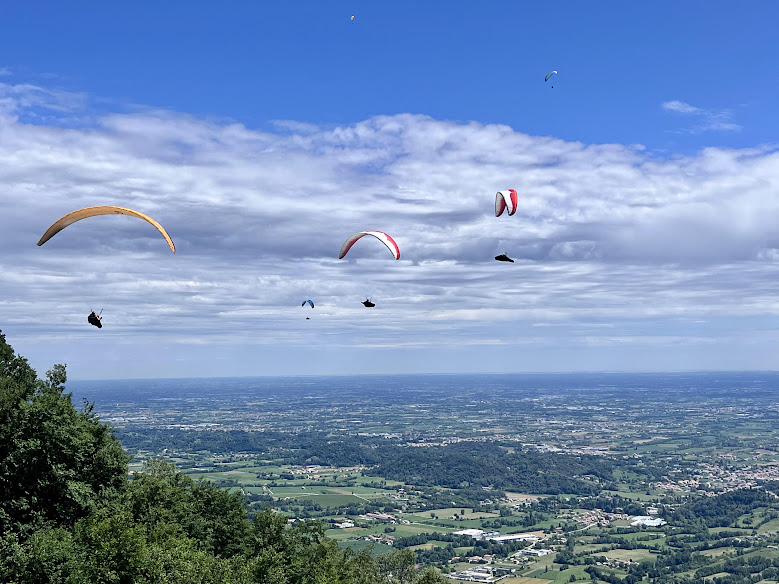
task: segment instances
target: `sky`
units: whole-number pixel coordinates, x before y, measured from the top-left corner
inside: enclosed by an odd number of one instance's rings
[[[776,2],[533,3],[505,2],[205,2],[63,3],[33,1],[2,6],[0,25],[0,329],[39,372],[64,361],[73,379],[377,373],[775,369],[779,334],[779,133],[779,39],[767,23],[779,22]],[[177,246],[175,256],[153,226],[128,216],[94,217],[70,226],[39,248],[35,244],[51,223],[72,210],[92,205],[119,205],[148,213],[164,226]],[[350,233],[370,229],[390,232],[402,250],[399,262],[376,239],[364,238],[340,261],[337,252]],[[520,193],[517,214],[494,217],[495,192],[512,187]],[[103,310],[103,329],[86,324],[91,309]],[[492,260],[502,252],[516,260],[512,265]],[[377,304],[370,310],[360,304],[368,296]],[[317,307],[299,306],[310,297]]]

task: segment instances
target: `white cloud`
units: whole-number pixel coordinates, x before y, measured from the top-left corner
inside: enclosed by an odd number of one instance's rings
[[[0,84],[0,133],[0,321],[5,332],[28,344],[34,357],[50,334],[65,340],[78,376],[86,377],[91,353],[124,346],[127,355],[147,355],[162,342],[170,348],[170,362],[192,355],[193,347],[238,347],[235,358],[250,362],[279,347],[290,348],[289,357],[272,359],[296,373],[300,351],[346,351],[358,346],[436,350],[457,347],[577,347],[661,345],[667,337],[675,345],[705,346],[714,333],[685,331],[682,319],[720,320],[716,335],[740,335],[753,319],[779,316],[776,217],[779,213],[779,152],[766,148],[735,150],[708,148],[693,156],[661,159],[632,145],[578,143],[524,134],[505,126],[446,122],[419,115],[378,116],[349,126],[325,127],[282,122],[279,133],[255,131],[233,122],[214,122],[160,109],[100,116],[88,111],[87,98],[41,88]],[[150,225],[125,217],[100,217],[72,225],[39,249],[34,243],[54,220],[77,207],[115,203],[148,212],[165,226],[178,246],[175,256]],[[343,261],[336,260],[342,241],[363,228],[384,230],[396,237],[404,258],[396,262],[378,241],[361,240]],[[494,192],[517,187],[520,207],[514,217],[493,217]],[[92,309],[106,308],[100,346],[85,316]],[[64,127],[55,116],[91,120],[88,126]],[[517,263],[500,264],[491,257],[506,251]],[[28,119],[43,107],[55,120]],[[315,311],[299,307],[306,297],[316,300]],[[370,295],[377,308],[365,310],[359,302]],[[117,376],[134,376],[111,361]],[[693,107],[673,101],[670,112]],[[220,369],[205,374],[232,374]]]
[[[678,113],[683,114],[697,114],[702,112],[701,109],[681,101],[675,100],[671,101],[665,102],[661,105],[664,110]]]
[[[705,109],[693,106],[682,101],[674,100],[662,103],[662,108],[666,111],[682,115],[692,116],[700,120],[700,122],[683,130],[688,133],[700,133],[708,131],[734,132],[742,129],[741,125],[737,124],[732,121],[732,111],[725,109],[718,110],[712,109]]]

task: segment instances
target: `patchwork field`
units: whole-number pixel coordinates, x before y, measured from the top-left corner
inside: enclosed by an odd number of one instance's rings
[[[779,545],[779,498],[750,499],[755,492],[779,478],[779,409],[777,402],[779,374],[756,383],[751,375],[718,375],[631,376],[592,375],[575,387],[543,377],[527,377],[522,387],[499,376],[461,382],[434,376],[415,386],[379,376],[366,378],[359,385],[339,377],[333,394],[316,393],[312,379],[288,384],[276,394],[266,388],[261,398],[246,399],[250,391],[216,398],[206,394],[166,413],[167,402],[146,404],[147,421],[128,430],[126,440],[138,457],[130,468],[141,471],[144,457],[164,456],[176,462],[190,477],[208,479],[245,496],[252,509],[267,507],[290,518],[316,519],[327,523],[326,535],[356,550],[372,545],[375,554],[410,546],[420,564],[448,569],[470,566],[466,562],[448,563],[452,553],[462,558],[487,555],[493,564],[511,566],[517,571],[507,584],[566,583],[572,578],[589,581],[583,563],[589,553],[614,564],[597,568],[620,580],[627,575],[618,562],[652,562],[676,554],[682,543],[693,548],[736,536],[742,540],[697,554],[715,568],[739,550],[747,559],[757,555],[772,559],[771,545]],[[454,533],[467,528],[504,534],[534,532],[542,539],[538,543],[483,541]],[[215,431],[179,429],[189,424],[210,423],[229,410],[232,426]],[[649,515],[651,508],[669,524],[658,528],[632,527],[633,516]],[[509,557],[526,545],[554,552],[513,562]],[[680,566],[674,577],[692,576],[704,562]],[[354,521],[355,528],[334,529],[335,522]],[[566,557],[567,541],[574,539],[573,558]],[[701,520],[723,526],[701,531]],[[588,526],[578,522],[586,516],[602,523]],[[111,412],[119,421],[125,413],[119,405]],[[368,514],[390,514],[382,519],[369,521]],[[764,487],[779,494],[777,485]]]

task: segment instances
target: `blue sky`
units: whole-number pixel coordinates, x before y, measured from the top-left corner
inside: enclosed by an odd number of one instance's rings
[[[0,327],[39,370],[64,360],[76,378],[396,372],[736,369],[775,369],[779,243],[774,218],[779,210],[779,81],[778,3],[773,2],[531,3],[437,2],[151,3],[24,2],[5,5],[0,16],[0,243],[3,247]],[[82,205],[118,204],[149,212],[166,226],[179,247],[169,258],[152,233],[114,217],[74,225],[40,249],[30,245],[54,219]],[[340,264],[335,258],[343,238],[360,229],[382,229],[395,235],[404,257],[396,263],[364,240]],[[518,188],[520,210],[511,218],[491,216],[496,189]],[[106,327],[98,332],[82,322],[91,307],[106,307]],[[291,309],[310,296],[318,302],[310,322]],[[518,261],[512,266],[492,262],[491,257],[506,251]],[[380,301],[367,313],[357,302],[369,295]],[[547,84],[542,79],[552,68],[560,73]]]
[[[30,75],[52,75],[58,86],[91,95],[202,115],[234,118],[252,127],[262,127],[271,119],[343,124],[392,113],[421,113],[440,119],[503,123],[525,132],[590,142],[639,142],[653,148],[694,148],[701,145],[747,146],[775,140],[779,97],[777,40],[771,23],[779,22],[779,6],[773,1],[755,1],[736,6],[731,2],[489,2],[441,1],[419,2],[149,2],[129,3],[8,2],[0,20],[0,52],[6,65]],[[672,133],[685,123],[664,113],[658,104],[677,99],[706,110],[728,110],[743,130],[707,139]],[[552,68],[560,71],[555,92],[539,81]]]

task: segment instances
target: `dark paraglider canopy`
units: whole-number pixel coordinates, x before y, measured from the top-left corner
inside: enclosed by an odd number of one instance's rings
[[[92,325],[97,327],[98,328],[102,328],[101,317],[101,316],[92,311],[88,317],[88,322]]]
[[[366,307],[375,307],[375,303],[371,302],[369,298],[362,302],[362,304]]]
[[[514,263],[514,261],[505,254],[501,254],[497,256],[496,255],[494,259],[498,261]]]

